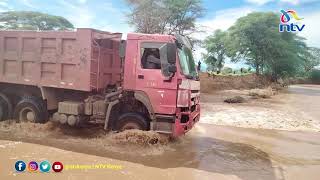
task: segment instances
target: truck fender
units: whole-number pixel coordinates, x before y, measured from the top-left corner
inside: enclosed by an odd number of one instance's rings
[[[147,109],[149,113],[151,120],[154,121],[156,119],[155,116],[154,110],[150,101],[148,97],[144,92],[138,91],[134,93],[134,95],[135,99],[141,102]]]

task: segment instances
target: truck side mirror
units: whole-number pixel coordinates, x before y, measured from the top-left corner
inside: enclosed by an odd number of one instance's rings
[[[170,65],[168,70],[170,71],[168,72],[175,73],[177,72],[177,68],[175,64],[172,64]]]
[[[176,50],[177,48],[175,43],[167,43],[163,45],[159,48],[160,52],[160,59],[162,59],[168,63],[173,64],[177,63],[176,62]]]
[[[173,43],[166,43],[159,48],[160,52],[161,69],[164,76],[167,77],[172,77],[176,71],[176,65],[175,67],[176,59],[176,45]]]
[[[176,51],[177,48],[175,43],[168,43],[166,44],[167,48],[167,55],[168,63],[172,64],[176,64],[176,53],[177,49]]]

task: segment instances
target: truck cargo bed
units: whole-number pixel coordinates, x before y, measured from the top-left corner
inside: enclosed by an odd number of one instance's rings
[[[42,32],[34,31],[0,31],[0,82],[59,88],[87,91],[98,90],[102,89],[108,85],[121,84],[121,64],[119,56],[119,45],[121,38],[121,34],[105,32],[92,29],[82,28],[75,31],[46,31]]]

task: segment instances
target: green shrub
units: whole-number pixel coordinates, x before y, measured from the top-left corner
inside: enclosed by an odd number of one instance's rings
[[[232,74],[233,73],[233,69],[229,67],[224,67],[222,70],[222,74],[226,75],[227,74]]]
[[[320,70],[316,69],[314,69],[310,74],[310,78],[313,83],[315,83],[320,84]]]

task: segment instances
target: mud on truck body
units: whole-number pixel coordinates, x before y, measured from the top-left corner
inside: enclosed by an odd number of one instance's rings
[[[182,135],[192,128],[199,119],[200,115],[200,85],[189,41],[183,36],[141,34],[131,33],[127,35],[127,40],[121,40],[121,33],[112,33],[86,28],[82,28],[75,31],[49,31],[45,32],[29,31],[0,31],[0,120],[15,118],[18,121],[29,121],[37,123],[45,123],[52,114],[52,120],[72,126],[76,126],[86,122],[103,123],[105,129],[120,130],[132,129],[151,130],[176,136]],[[158,59],[158,62],[149,63],[150,59]],[[152,54],[153,58],[148,58]]]

